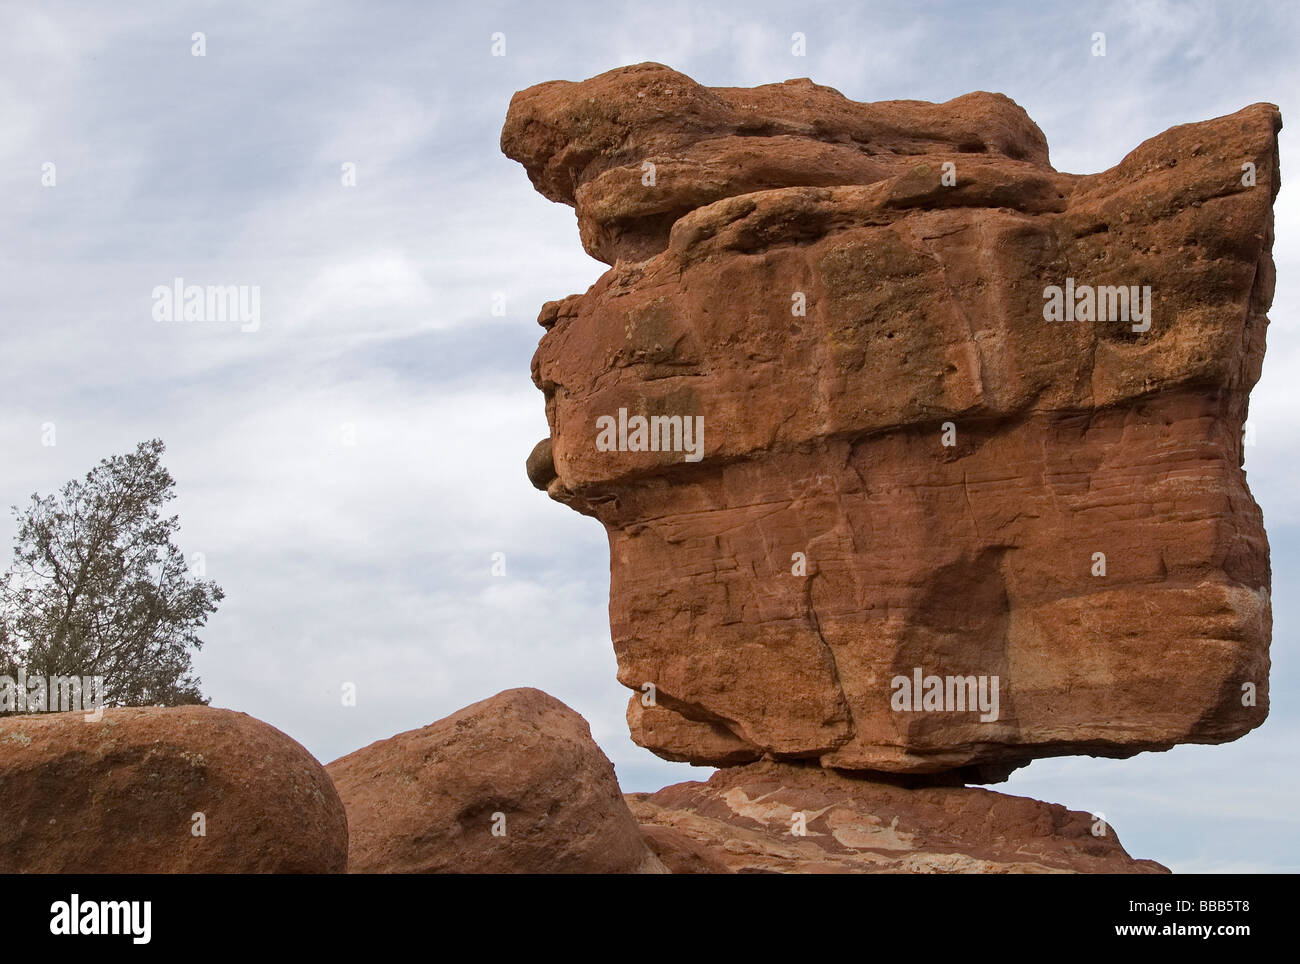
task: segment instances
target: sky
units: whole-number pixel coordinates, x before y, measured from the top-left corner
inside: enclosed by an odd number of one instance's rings
[[[584,715],[628,792],[707,777],[709,770],[661,761],[629,740],[608,627],[608,545],[601,525],[549,500],[526,481],[523,459],[548,426],[529,372],[541,303],[586,290],[607,268],[582,252],[573,211],[535,194],[522,168],[499,153],[500,130],[513,92],[552,79],[580,80],[619,66],[656,60],[711,86],[750,86],[806,76],[855,100],[947,100],[977,89],[1005,93],[1044,130],[1058,171],[1103,171],[1157,132],[1268,100],[1282,108],[1282,190],[1276,202],[1277,287],[1262,378],[1252,396],[1246,470],[1272,543],[1275,617],[1270,720],[1233,745],[1188,746],[1120,761],[1076,757],[1037,761],[995,789],[1104,814],[1129,852],[1183,872],[1300,871],[1299,660],[1300,500],[1295,424],[1300,382],[1300,191],[1296,191],[1300,6],[1287,3],[807,3],[474,3],[159,2],[124,5],[2,1],[0,19],[0,506],[25,502],[148,438],[162,437],[178,491],[179,543],[227,593],[194,663],[213,705],[241,710],[284,730],[325,762],[514,686],[540,687]],[[258,286],[260,324],[156,322],[154,288],[185,283]],[[342,706],[342,684],[356,684],[356,706]],[[12,542],[14,523],[0,518],[0,545]],[[807,37],[804,56],[791,52],[795,31]],[[504,56],[493,56],[493,34],[504,34]]]

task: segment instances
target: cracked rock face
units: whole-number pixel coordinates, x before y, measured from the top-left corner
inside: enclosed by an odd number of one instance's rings
[[[528,458],[529,477],[554,498],[604,523],[611,547],[610,622],[634,740],[668,759],[727,766],[764,758],[817,760],[826,767],[993,780],[1036,757],[1076,753],[1111,756],[1239,738],[1267,716],[1270,621],[1268,543],[1242,468],[1247,395],[1259,376],[1273,286],[1272,203],[1278,188],[1278,110],[1267,103],[1156,135],[1102,174],[1064,175],[1050,167],[1044,135],[1011,99],[978,92],[947,102],[857,103],[805,79],[750,89],[706,88],[662,65],[638,64],[579,83],[547,82],[514,95],[501,142],[545,197],[574,205],[585,250],[612,266],[586,293],[546,304],[532,377],[545,396],[550,435]]]

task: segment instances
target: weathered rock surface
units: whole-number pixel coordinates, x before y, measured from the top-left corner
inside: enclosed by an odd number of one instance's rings
[[[628,802],[653,848],[675,873],[1168,873],[1158,862],[1130,858],[1111,828],[1085,814],[1056,805],[972,787],[905,788],[806,765],[765,762],[717,771],[707,783],[691,782],[670,786],[652,794],[628,794]]]
[[[643,63],[578,83],[549,82],[514,95],[501,142],[546,197],[574,205],[586,250],[613,265],[586,293],[546,304],[532,376],[546,397],[551,465],[540,446],[528,461],[533,483],[607,527],[611,553],[611,628],[623,685],[655,684],[658,704],[628,708],[634,739],[664,757],[725,766],[759,758],[812,759],[840,769],[934,773],[976,766],[1001,775],[1035,757],[1075,753],[1111,756],[1239,738],[1267,716],[1270,622],[1268,543],[1241,465],[1248,392],[1259,376],[1273,286],[1272,201],[1278,189],[1278,110],[1268,103],[1157,135],[1100,175],[1060,174],[1049,165],[1045,138],[1020,107],[1001,95],[974,93],[940,105],[909,101],[861,105],[805,80],[748,89],[707,89],[665,66]],[[1149,286],[1146,321],[1046,321],[1048,287]],[[1000,684],[997,716],[946,703],[936,711],[890,704],[918,667],[925,677],[982,677]],[[663,416],[656,447],[599,433],[624,410],[626,418]],[[702,424],[698,462],[678,428]]]
[[[350,827],[350,873],[531,873],[586,872],[595,873],[666,872],[648,848],[620,793],[613,766],[592,740],[584,718],[559,701],[536,689],[522,688],[502,692],[421,729],[401,733],[336,760],[327,767],[346,808]]]
[[[79,712],[0,717],[0,873],[341,873],[347,868],[348,830],[343,806],[325,770],[301,745],[271,726],[242,713],[202,706],[107,709],[96,723]]]

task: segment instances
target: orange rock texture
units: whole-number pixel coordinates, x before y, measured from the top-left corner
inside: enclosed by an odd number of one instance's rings
[[[348,829],[343,805],[325,769],[301,745],[277,729],[243,713],[201,706],[109,708],[95,722],[76,712],[0,717],[0,873],[117,874],[192,873],[343,873],[347,867]]]
[[[621,795],[613,766],[593,741],[585,719],[557,699],[536,689],[518,688],[484,699],[432,724],[369,745],[327,765],[347,810],[350,833],[350,873],[665,873],[665,868],[648,848]]]
[[[634,739],[665,758],[705,764],[808,760],[840,770],[953,775],[989,782],[1037,757],[1079,753],[1120,757],[1186,742],[1224,743],[1260,725],[1267,713],[1271,617],[1268,542],[1241,465],[1249,391],[1259,377],[1274,283],[1272,205],[1278,189],[1278,110],[1267,103],[1156,135],[1102,174],[1075,176],[1052,169],[1043,132],[1007,96],[977,92],[946,102],[859,103],[804,79],[749,89],[704,87],[665,66],[642,63],[580,82],[546,82],[514,95],[501,142],[545,197],[574,206],[584,249],[611,266],[587,292],[546,304],[532,378],[544,394],[550,433],[527,460],[533,484],[607,528],[611,560],[610,623]]]
[[[1131,859],[1110,827],[1097,817],[1057,805],[972,787],[905,787],[884,782],[855,778],[814,765],[765,762],[718,771],[707,783],[689,782],[670,786],[652,794],[628,794],[628,802],[652,848],[675,873],[1168,873],[1155,861]]]

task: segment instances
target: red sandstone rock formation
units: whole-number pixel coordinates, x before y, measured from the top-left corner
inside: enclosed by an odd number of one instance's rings
[[[377,742],[331,763],[327,767],[347,810],[350,833],[350,872],[373,873],[547,873],[551,872],[664,873],[666,868],[651,854],[622,798],[612,765],[592,740],[585,719],[559,701],[537,689],[513,689],[471,705],[436,723]]]
[[[101,720],[89,723],[82,712],[0,717],[0,873],[342,873],[347,866],[348,828],[342,804],[325,770],[302,746],[278,730],[243,713],[203,706],[105,709]]]
[[[993,780],[1035,757],[1075,753],[1111,756],[1239,738],[1267,716],[1270,570],[1264,527],[1240,465],[1248,394],[1259,375],[1273,282],[1271,205],[1278,188],[1278,109],[1266,103],[1154,136],[1105,173],[1078,177],[1053,170],[1043,134],[1013,101],[979,92],[938,105],[912,101],[860,104],[804,79],[750,89],[705,88],[667,67],[643,63],[578,83],[547,82],[514,95],[501,142],[546,197],[575,206],[585,249],[613,266],[587,292],[546,304],[532,376],[545,395],[550,435],[528,458],[533,483],[607,527],[611,553],[611,626],[634,739],[668,759],[726,765],[762,758],[809,759],[846,770],[960,774],[971,781]],[[957,706],[960,684],[931,706],[901,689],[920,676],[999,683],[997,714]],[[1084,320],[1090,290],[1106,312],[1119,320]],[[656,418],[653,449],[636,418]]]
[[[1025,798],[970,787],[905,788],[810,766],[767,762],[717,771],[707,783],[689,782],[668,787],[653,794],[628,794],[628,801],[652,848],[674,873],[1168,873],[1158,862],[1130,858],[1111,828],[1089,815]]]

